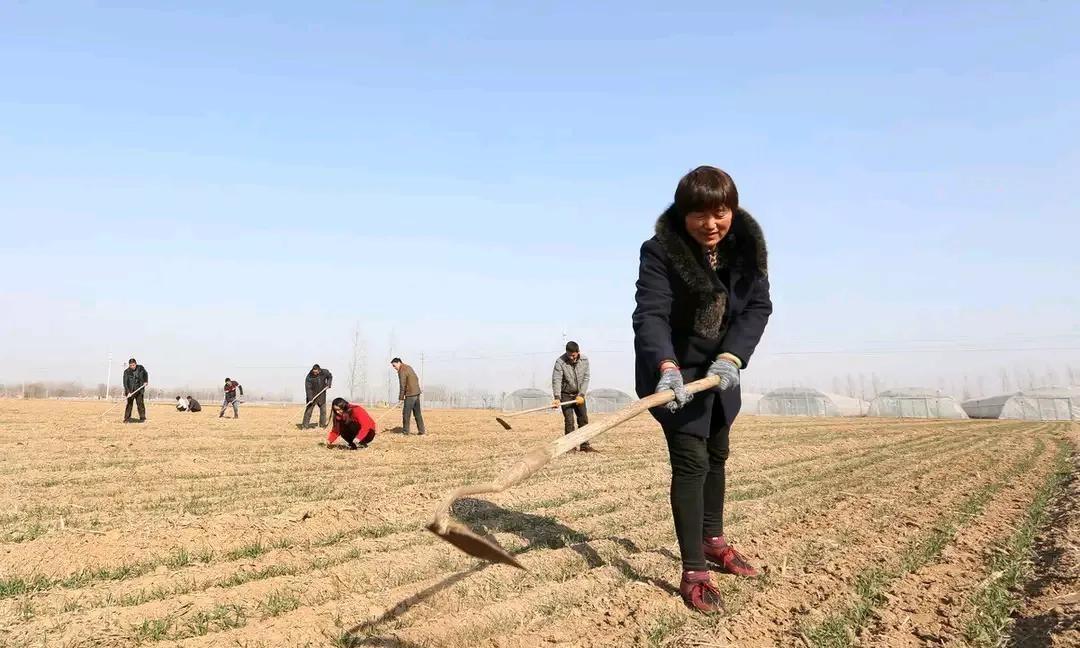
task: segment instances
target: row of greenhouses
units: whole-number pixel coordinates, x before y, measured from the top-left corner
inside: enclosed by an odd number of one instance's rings
[[[1080,386],[1044,388],[960,402],[939,390],[914,388],[885,390],[869,401],[802,387],[777,388],[765,394],[742,393],[743,414],[768,416],[841,417],[861,417],[936,419],[1080,420]],[[587,394],[587,405],[590,411],[598,413],[613,412],[633,402],[633,396],[617,389],[596,389]],[[546,405],[551,402],[550,394],[540,389],[521,389],[506,396],[502,405],[503,411],[518,411]]]

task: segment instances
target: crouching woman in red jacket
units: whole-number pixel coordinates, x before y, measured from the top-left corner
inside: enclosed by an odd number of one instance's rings
[[[335,441],[340,437],[348,444],[349,449],[353,450],[366,447],[375,437],[375,422],[362,406],[357,404],[351,404],[343,398],[338,397],[332,401],[333,425],[328,435],[327,442],[327,447],[332,447]]]

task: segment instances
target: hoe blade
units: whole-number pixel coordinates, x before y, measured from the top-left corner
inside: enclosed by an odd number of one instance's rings
[[[512,430],[512,428],[510,424],[502,418],[497,417],[496,420],[505,430]]]
[[[460,523],[451,521],[442,526],[435,522],[430,523],[427,527],[432,533],[470,555],[487,561],[505,564],[521,569],[526,569],[515,558],[493,540],[481,537]]]

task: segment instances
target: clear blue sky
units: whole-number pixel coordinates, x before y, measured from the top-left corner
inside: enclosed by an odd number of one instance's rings
[[[628,387],[636,254],[683,172],[701,163],[728,169],[769,238],[776,314],[748,382],[802,381],[872,370],[899,382],[932,382],[939,374],[1080,365],[1078,182],[1080,178],[1080,6],[1076,3],[909,3],[894,9],[853,2],[808,8],[799,3],[725,9],[722,3],[552,3],[524,8],[495,3],[220,3],[11,2],[0,6],[0,268],[2,272],[0,378],[103,379],[105,353],[139,356],[161,384],[215,384],[228,372],[271,387],[298,387],[296,371],[247,368],[322,364],[343,369],[353,323],[360,320],[379,377],[392,330],[399,354],[429,357],[427,380],[509,389],[545,375],[552,357],[451,362],[451,355],[506,355],[559,349],[564,331],[593,351],[598,383]],[[1051,347],[1065,351],[786,355],[791,351],[925,348],[928,343],[979,348]]]

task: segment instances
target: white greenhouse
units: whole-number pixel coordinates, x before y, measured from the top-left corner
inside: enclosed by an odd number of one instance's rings
[[[758,405],[763,395],[759,393],[749,392],[741,392],[741,415],[758,415]]]
[[[967,419],[968,415],[955,399],[936,390],[917,388],[895,389],[882,392],[870,403],[868,416],[887,418],[954,419]]]
[[[605,388],[589,390],[586,398],[587,408],[590,413],[605,413],[618,411],[636,400],[632,396],[620,390]]]
[[[759,399],[757,405],[757,414],[765,416],[808,416],[812,417],[857,416],[864,415],[867,409],[863,401],[843,396],[826,394],[814,388],[788,387],[770,391]]]
[[[505,396],[502,403],[502,410],[508,412],[525,410],[552,404],[552,398],[550,393],[538,388],[526,388],[517,390]]]
[[[1057,387],[1050,387],[966,401],[961,405],[970,418],[1058,421],[1080,420],[1080,387],[1067,388]]]

